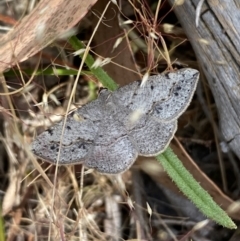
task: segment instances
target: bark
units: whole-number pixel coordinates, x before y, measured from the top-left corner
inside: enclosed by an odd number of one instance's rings
[[[236,1],[223,0],[219,1],[215,0],[205,0],[202,7],[201,6],[198,28],[195,23],[196,15],[196,8],[199,3],[199,0],[189,0],[178,6],[174,4],[175,0],[169,0],[169,3],[173,5],[173,8],[194,49],[200,65],[205,74],[210,87],[214,96],[219,115],[220,127],[221,132],[226,142],[228,142],[230,147],[240,159],[240,106],[239,102],[240,98],[240,70],[239,72],[240,60],[239,56],[240,50],[240,31],[239,27],[240,21],[240,9]]]

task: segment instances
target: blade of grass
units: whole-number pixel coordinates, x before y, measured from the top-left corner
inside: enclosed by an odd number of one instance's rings
[[[105,87],[112,91],[116,90],[118,87],[118,86],[110,76],[100,67],[92,68],[94,67],[92,67],[95,61],[93,57],[89,54],[88,54],[86,58],[85,63],[91,71],[92,73],[103,85]],[[85,49],[85,48],[84,44],[80,41],[78,40],[76,36],[72,36],[69,40],[69,42],[76,51],[77,51],[80,49]],[[79,55],[82,59],[83,55],[84,54],[80,54]]]
[[[2,215],[0,215],[0,241],[4,241],[5,239],[5,232],[4,223],[4,219]],[[1,213],[0,214],[2,214],[1,209],[0,211]]]
[[[27,69],[21,70],[22,74],[25,74],[31,76],[33,73],[35,76],[40,75],[49,75],[60,76],[67,75],[65,76],[73,75],[77,75],[78,71],[78,70],[73,69],[69,69],[57,68],[48,67],[48,68],[42,70],[38,70],[36,71],[31,69]],[[7,77],[17,76],[21,76],[19,70],[12,70],[12,69],[4,73],[4,76]],[[91,74],[88,72],[83,72],[83,74]]]

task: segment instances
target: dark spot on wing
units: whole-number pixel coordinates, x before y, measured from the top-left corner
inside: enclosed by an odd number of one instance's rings
[[[181,90],[181,86],[177,86],[176,89],[177,91]]]
[[[101,120],[93,120],[92,122],[95,124],[101,123]]]
[[[127,108],[130,108],[133,104],[133,102],[130,102],[127,106]]]
[[[71,127],[69,126],[66,127],[68,128],[66,129],[71,130]]]
[[[78,145],[78,148],[81,149],[86,149],[86,147],[84,143],[80,143],[82,144]]]
[[[164,109],[160,106],[156,106],[155,109],[155,110],[157,114],[161,114],[159,113]]]
[[[154,88],[153,84],[152,86],[151,84],[151,90],[155,89]]]
[[[58,144],[53,144],[50,146],[50,150],[54,151],[59,152],[59,149]]]

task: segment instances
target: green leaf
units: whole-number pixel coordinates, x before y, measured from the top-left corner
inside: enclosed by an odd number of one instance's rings
[[[209,218],[213,220],[217,223],[225,227],[232,229],[236,229],[237,227],[224,210],[221,209],[212,198],[200,185],[193,177],[183,165],[182,163],[169,147],[168,147],[165,152],[157,156],[157,160],[161,163],[164,169],[170,177],[178,187],[195,205],[199,210]]]

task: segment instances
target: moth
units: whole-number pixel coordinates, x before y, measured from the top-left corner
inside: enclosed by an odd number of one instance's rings
[[[68,115],[63,135],[63,121],[55,125],[38,136],[32,143],[32,150],[35,155],[48,162],[61,165],[76,164],[83,163],[86,167],[96,169],[98,172],[106,174],[116,174],[121,173],[130,168],[138,156],[155,156],[163,152],[169,144],[175,133],[177,128],[177,120],[181,114],[185,111],[191,101],[197,85],[199,77],[199,71],[189,68],[185,68],[177,71],[169,72],[149,77],[147,82],[135,81],[112,92],[106,89],[102,90],[97,99],[85,105]]]

